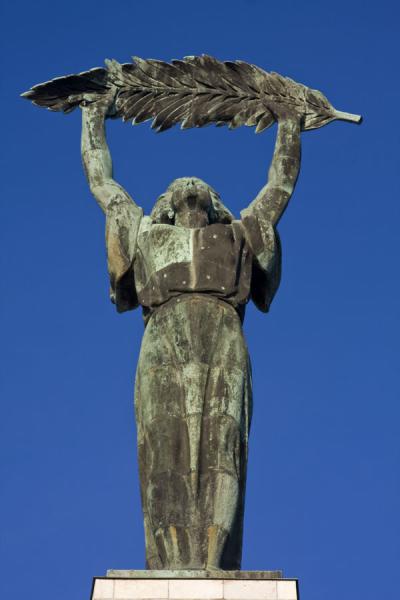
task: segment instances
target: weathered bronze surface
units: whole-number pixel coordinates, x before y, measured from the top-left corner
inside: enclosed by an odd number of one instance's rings
[[[70,112],[82,104],[82,95],[89,94],[88,101],[95,101],[115,86],[116,91],[115,102],[109,116],[118,117],[136,124],[152,119],[152,128],[162,131],[180,122],[182,128],[199,127],[212,123],[233,128],[244,125],[256,127],[257,133],[271,126],[276,119],[274,106],[284,104],[300,116],[302,130],[308,130],[318,128],[336,119],[360,123],[361,116],[335,110],[321,92],[309,88],[277,73],[267,72],[259,67],[242,61],[219,61],[209,55],[186,57],[182,60],[173,60],[170,64],[163,61],[134,57],[132,63],[121,64],[114,60],[106,60],[106,68],[99,67],[80,73],[57,78],[34,86],[22,95],[37,105],[55,111]]]
[[[242,327],[247,301],[252,300],[261,311],[267,311],[280,282],[281,249],[276,227],[294,190],[300,166],[300,131],[321,126],[337,117],[359,122],[359,117],[335,111],[322,94],[246,63],[220,63],[209,57],[194,57],[171,64],[137,60],[135,65],[108,64],[108,70],[100,69],[42,84],[25,94],[37,104],[66,112],[78,105],[82,108],[82,157],[90,188],[106,217],[106,238],[112,300],[120,312],[142,306],[146,326],[137,369],[135,395],[140,479],[148,569],[240,569],[248,442],[252,410],[251,369]],[[267,183],[252,202],[236,220],[211,187],[195,177],[176,179],[156,202],[151,214],[146,217],[126,191],[113,179],[111,159],[105,137],[104,118],[118,115],[139,122],[152,118],[158,131],[182,121],[184,126],[199,126],[212,122],[233,126],[254,124],[259,131],[278,121],[276,145]]]

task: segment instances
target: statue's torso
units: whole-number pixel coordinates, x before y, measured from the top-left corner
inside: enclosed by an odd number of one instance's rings
[[[252,259],[251,252],[245,240],[240,221],[229,225],[215,224],[200,228],[192,229],[162,224],[154,224],[149,217],[144,217],[138,235],[134,268],[136,288],[139,304],[151,310],[180,294],[193,293],[209,294],[225,300],[237,308],[246,303],[250,294]]]

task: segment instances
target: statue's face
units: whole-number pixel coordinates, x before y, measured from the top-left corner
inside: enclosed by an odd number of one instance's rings
[[[175,215],[175,225],[192,228],[203,227],[209,223],[209,214],[212,204],[212,200],[209,186],[201,180],[193,177],[176,179],[170,186],[168,190],[172,193],[171,200]]]

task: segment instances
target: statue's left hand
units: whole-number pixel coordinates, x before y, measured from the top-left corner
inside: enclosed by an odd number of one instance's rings
[[[279,103],[277,102],[268,106],[269,109],[272,113],[278,123],[285,121],[291,121],[297,123],[301,123],[303,119],[303,115],[299,113],[298,108],[289,104],[285,102]]]

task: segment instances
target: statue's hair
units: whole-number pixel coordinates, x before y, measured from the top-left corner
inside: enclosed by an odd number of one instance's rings
[[[151,215],[153,223],[164,224],[175,224],[175,211],[172,200],[174,191],[174,187],[186,178],[181,178],[173,181],[167,189],[166,192],[159,196],[152,210]],[[209,215],[209,224],[218,223],[227,224],[231,223],[235,216],[225,207],[216,191],[210,186],[204,182],[201,182],[206,185],[210,193],[212,204]]]

